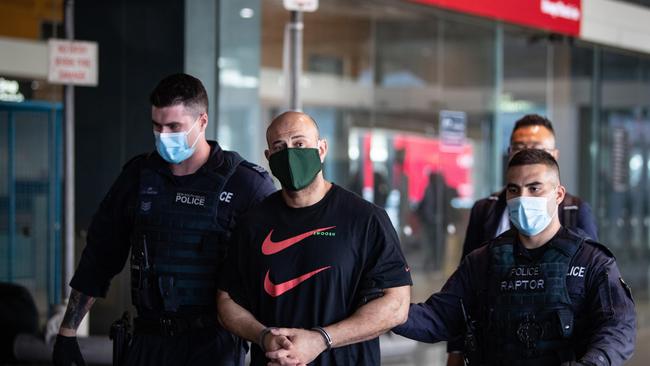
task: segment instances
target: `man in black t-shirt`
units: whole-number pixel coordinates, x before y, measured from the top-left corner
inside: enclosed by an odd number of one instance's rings
[[[268,361],[280,365],[378,365],[380,361],[378,336],[406,319],[410,297],[411,277],[395,231],[384,210],[363,200],[358,196],[325,180],[322,173],[322,163],[327,153],[327,141],[319,138],[317,126],[309,116],[298,112],[287,112],[274,119],[267,131],[268,149],[266,153],[272,172],[282,184],[282,190],[270,196],[243,217],[235,230],[227,266],[223,275],[218,298],[219,317],[228,330],[253,342],[252,365],[266,365]]]

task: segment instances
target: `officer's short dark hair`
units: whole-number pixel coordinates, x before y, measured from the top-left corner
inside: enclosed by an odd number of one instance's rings
[[[551,132],[554,137],[555,135],[554,130],[551,121],[545,117],[541,116],[537,114],[528,114],[517,120],[511,134],[511,141],[515,131],[521,128],[532,126],[542,126],[546,128]]]
[[[161,80],[150,94],[150,101],[151,105],[160,108],[182,104],[187,108],[192,110],[194,114],[208,113],[208,98],[207,93],[201,81],[190,75],[182,73],[176,73],[168,76]]]
[[[560,173],[559,166],[555,158],[549,153],[543,150],[537,149],[525,149],[516,153],[511,159],[508,164],[508,170],[512,167],[518,166],[540,164],[545,165],[551,168],[557,172],[559,179]]]

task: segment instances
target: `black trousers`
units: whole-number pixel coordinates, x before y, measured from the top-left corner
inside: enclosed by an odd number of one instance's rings
[[[166,336],[154,334],[134,334],[126,361],[126,366],[143,366],[147,365],[156,366],[196,365],[225,366],[243,366],[247,347],[244,341],[220,328],[198,330],[185,334],[170,336]]]

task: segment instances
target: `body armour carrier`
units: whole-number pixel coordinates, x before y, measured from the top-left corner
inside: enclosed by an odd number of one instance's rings
[[[219,195],[227,182],[243,159],[237,153],[224,151],[222,164],[217,168],[196,173],[188,184],[182,187],[175,184],[173,176],[158,171],[145,161],[141,170],[139,190],[131,254],[131,272],[132,300],[141,315],[145,313],[177,312],[182,308],[182,313],[210,313],[214,311],[217,279],[217,271],[225,258],[227,238],[233,223],[224,215],[218,215]]]
[[[566,286],[566,276],[572,259],[582,241],[578,238],[571,236],[556,238],[549,244],[542,257],[536,260],[515,260],[516,253],[514,231],[510,230],[490,244],[490,264],[487,294],[487,303],[483,310],[483,321],[481,325],[483,335],[484,357],[488,365],[556,365],[573,359],[573,352],[569,346],[569,340],[574,328],[574,317],[571,307],[571,301]]]

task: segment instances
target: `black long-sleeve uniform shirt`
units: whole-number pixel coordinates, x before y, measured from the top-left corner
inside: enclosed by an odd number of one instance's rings
[[[633,354],[636,333],[634,305],[629,288],[622,279],[614,257],[605,246],[587,240],[579,248],[571,262],[566,279],[566,284],[572,303],[576,324],[571,340],[577,359],[599,365],[620,365]],[[425,303],[411,304],[408,322],[394,329],[396,333],[415,340],[432,343],[457,337],[465,331],[465,323],[460,304],[461,298],[472,319],[480,319],[479,306],[486,299],[478,296],[479,289],[487,288],[489,260],[489,244],[470,253],[442,288],[441,292],[433,294]],[[567,230],[562,228],[550,242],[544,245],[551,245],[561,235],[566,234]],[[517,241],[515,252],[530,255]],[[516,235],[515,229],[502,235]]]
[[[144,159],[144,154],[127,163],[103,200],[93,218],[88,231],[87,242],[74,275],[70,283],[71,287],[87,295],[95,297],[104,297],[108,291],[110,280],[123,269],[131,247],[130,238],[134,224],[135,209],[138,199],[138,191],[141,165],[138,161]],[[240,215],[276,190],[270,177],[263,168],[244,161],[237,167],[235,172],[226,183],[219,197],[219,220],[224,220],[225,227],[231,227]],[[154,159],[153,163],[161,167],[156,171],[161,171],[179,187],[188,186],[195,175],[204,174],[210,170],[218,168],[224,159],[223,151],[215,141],[209,141],[211,152],[209,159],[196,173],[186,176],[173,176],[166,162],[155,152],[150,154],[146,159]]]

